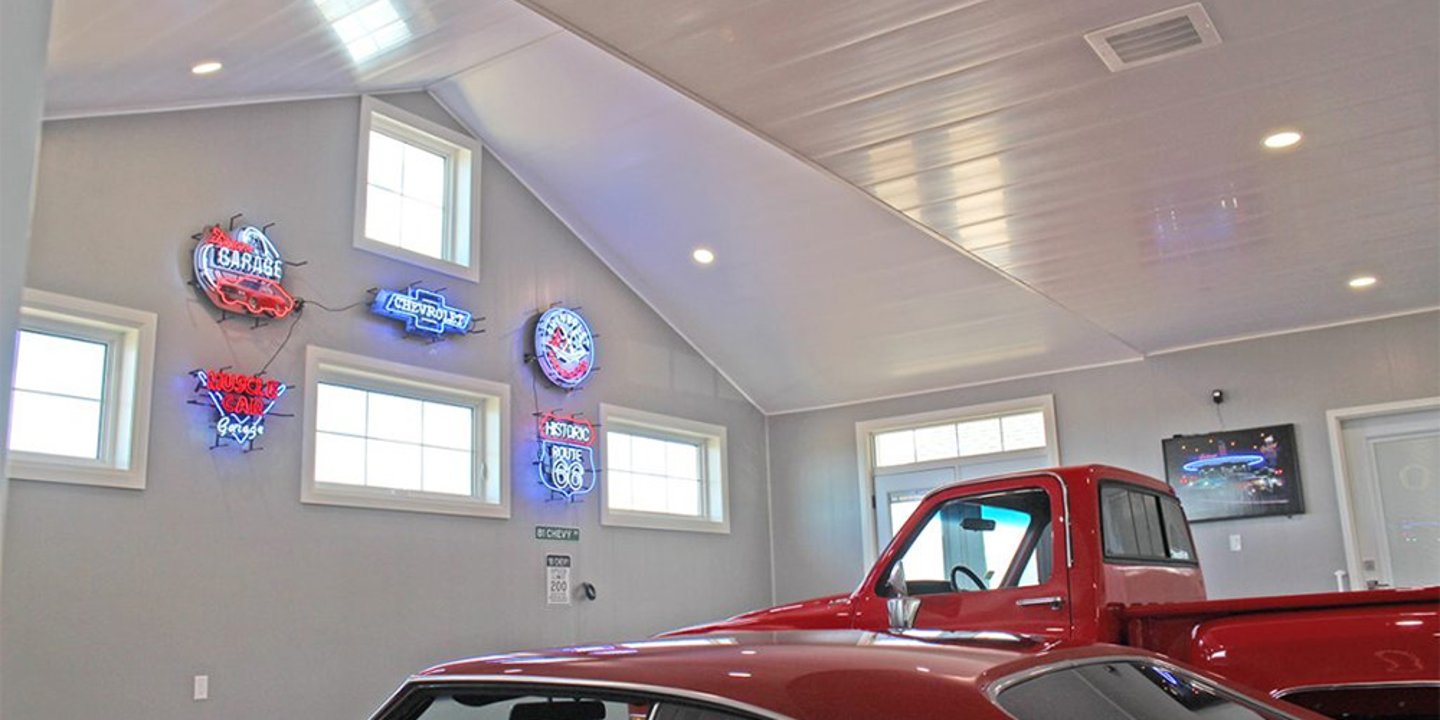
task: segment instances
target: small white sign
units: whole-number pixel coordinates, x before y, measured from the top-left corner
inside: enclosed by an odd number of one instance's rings
[[[571,570],[572,560],[570,555],[553,555],[546,555],[547,605],[571,605]]]

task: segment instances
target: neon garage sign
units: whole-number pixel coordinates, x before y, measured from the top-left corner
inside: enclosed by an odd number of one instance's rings
[[[261,229],[247,225],[231,233],[216,225],[199,234],[194,254],[194,269],[196,282],[215,306],[225,311],[246,315],[284,318],[296,307],[296,300],[281,286],[284,262],[275,246]]]
[[[586,381],[594,369],[595,357],[594,335],[583,317],[573,310],[562,307],[554,307],[542,314],[536,323],[535,338],[536,357],[543,373],[552,383],[567,390],[577,388]]]
[[[541,484],[553,492],[573,500],[575,496],[587,494],[595,488],[596,482],[593,451],[595,432],[593,425],[580,418],[552,413],[546,413],[541,417],[539,426],[540,446],[540,468]]]
[[[447,333],[465,334],[470,331],[473,318],[470,312],[448,305],[445,296],[440,293],[416,287],[411,287],[404,291],[379,290],[371,307],[372,312],[385,317],[403,321],[407,332],[439,337]]]
[[[215,422],[216,446],[227,439],[248,448],[265,432],[265,419],[288,389],[287,385],[276,380],[212,369],[193,371],[198,382],[196,390],[205,394],[210,404],[219,415]]]

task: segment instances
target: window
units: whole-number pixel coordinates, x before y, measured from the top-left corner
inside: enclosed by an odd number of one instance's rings
[[[593,718],[599,720],[751,720],[758,716],[722,705],[722,698],[714,697],[705,700],[672,698],[646,690],[635,690],[619,686],[602,688],[558,687],[552,684],[531,684],[512,682],[500,687],[485,683],[448,684],[416,687],[394,698],[376,716],[385,720],[573,720]],[[562,661],[567,657],[541,658],[530,659]],[[749,677],[748,673],[731,672],[732,677]],[[514,662],[519,668],[525,659],[518,658]]]
[[[996,702],[1012,716],[1021,720],[1036,720],[1063,717],[1073,720],[1108,720],[1119,717],[1141,720],[1177,720],[1187,718],[1222,718],[1226,720],[1278,720],[1291,716],[1262,706],[1171,666],[1137,658],[1075,663],[1008,686],[1002,681]]]
[[[156,318],[154,314],[26,288],[23,295],[16,354],[8,447],[10,454],[9,477],[137,489],[145,488],[150,394],[153,371]]]
[[[897,417],[866,420],[856,423],[856,447],[858,451],[860,491],[859,495],[863,558],[872,565],[884,543],[893,537],[927,491],[957,481],[1057,466],[1060,462],[1053,396],[1045,395]]]
[[[509,389],[506,385],[312,347],[307,350],[305,428],[305,478],[301,495],[303,502],[451,514],[508,517],[508,417]]]
[[[479,278],[477,200],[479,146],[473,139],[371,97],[362,98],[357,174],[355,247],[473,281]]]
[[[976,591],[1042,585],[1051,578],[1053,544],[1049,496],[1043,490],[1032,489],[980,497],[950,500],[936,509],[902,554],[899,564],[907,595]]]
[[[1186,522],[1179,501],[1172,497],[1116,483],[1108,483],[1101,486],[1101,515],[1106,559],[1152,562],[1175,562],[1193,564],[1197,562]]]
[[[602,523],[609,525],[727,533],[729,528],[725,474],[725,427],[601,404],[602,456],[605,466],[600,482],[603,489]]]
[[[1044,409],[1028,409],[1020,412],[878,433],[874,434],[874,457],[876,468],[1045,448],[1047,444],[1047,419]]]

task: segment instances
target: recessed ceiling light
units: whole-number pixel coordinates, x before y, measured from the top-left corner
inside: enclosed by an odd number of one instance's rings
[[[1270,134],[1264,138],[1263,144],[1266,148],[1274,150],[1289,148],[1294,146],[1301,142],[1303,135],[1299,131],[1293,130],[1284,130]]]
[[[221,70],[223,66],[222,62],[212,60],[200,62],[192,66],[191,72],[196,75],[207,75],[215,73]]]
[[[1366,275],[1362,276],[1358,276],[1351,279],[1348,282],[1349,287],[1356,289],[1366,288],[1377,284],[1377,279],[1373,276]]]
[[[696,248],[692,253],[692,259],[699,264],[706,265],[713,263],[715,259],[715,253],[707,248]]]

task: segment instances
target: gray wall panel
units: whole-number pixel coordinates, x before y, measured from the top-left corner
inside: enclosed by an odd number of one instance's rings
[[[440,276],[350,247],[358,99],[339,99],[52,123],[45,127],[30,286],[159,313],[148,488],[141,492],[15,481],[5,554],[3,671],[11,688],[1,713],[7,718],[362,718],[411,671],[453,657],[534,646],[639,636],[768,604],[771,598],[763,418],[490,156],[483,159],[483,275],[479,285]],[[270,372],[282,380],[300,384],[306,343],[510,383],[512,390],[512,518],[507,521],[300,504],[301,418],[272,418],[260,453],[208,449],[207,411],[192,404],[191,368],[226,365],[253,372],[276,350],[287,329],[284,321],[254,331],[242,320],[216,325],[216,313],[188,287],[191,234],[242,209],[257,223],[278,222],[272,233],[287,259],[310,262],[286,272],[292,293],[335,307],[366,299],[365,288],[421,281],[448,288],[452,302],[487,317],[486,333],[432,345],[400,339],[398,325],[357,308],[337,315],[309,307]],[[727,426],[733,533],[716,535],[599,527],[599,495],[574,504],[547,502],[534,479],[533,413],[537,406],[597,414],[603,401]],[[567,397],[539,382],[521,361],[528,324],[539,307],[555,300],[581,306],[600,337],[600,371],[584,389]],[[542,565],[546,551],[575,554],[575,577],[598,585],[599,600],[566,608],[545,607]],[[532,539],[535,524],[580,526],[582,543],[541,543]],[[449,122],[427,95],[401,99],[406,108]],[[210,674],[211,701],[190,700],[191,675]],[[281,408],[298,412],[299,394]]]
[[[769,417],[777,596],[781,602],[854,589],[863,572],[856,434],[856,422],[1053,393],[1062,463],[1109,463],[1164,477],[1160,440],[1173,435],[1286,423],[1295,423],[1306,509],[1303,515],[1201,523],[1194,530],[1211,597],[1229,597],[1332,590],[1335,570],[1345,567],[1325,416],[1329,409],[1440,395],[1440,314],[1428,313],[1159,355],[1140,362],[811,412]],[[1228,399],[1217,413],[1209,391],[1224,388]],[[1242,535],[1242,552],[1229,551],[1228,535]]]

